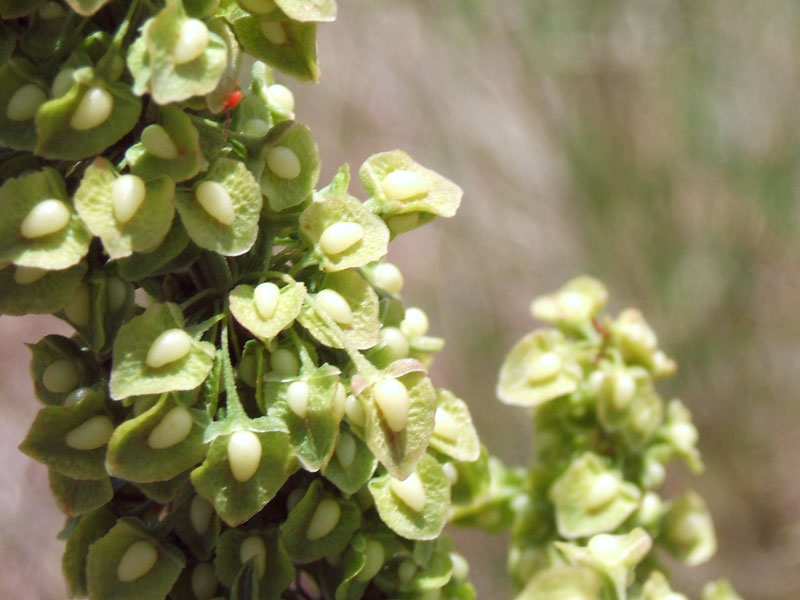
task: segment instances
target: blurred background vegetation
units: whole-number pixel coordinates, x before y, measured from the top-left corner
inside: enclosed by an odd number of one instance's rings
[[[313,127],[323,159],[323,183],[343,161],[356,168],[373,152],[399,148],[462,185],[466,193],[459,215],[399,238],[389,254],[406,275],[405,300],[429,312],[433,334],[447,337],[447,347],[434,366],[434,379],[468,400],[484,443],[510,464],[527,464],[531,449],[529,424],[520,411],[499,405],[493,394],[497,370],[511,344],[535,326],[527,311],[529,300],[584,271],[603,279],[611,289],[613,311],[632,305],[642,309],[681,368],[663,393],[681,397],[696,415],[707,472],[699,478],[674,468],[667,486],[673,493],[692,485],[706,497],[718,528],[720,552],[707,566],[690,570],[675,566],[676,581],[691,596],[705,579],[726,574],[750,600],[788,600],[800,597],[800,505],[800,242],[797,211],[800,200],[800,69],[800,4],[792,0],[393,0],[341,0],[339,21],[320,29],[321,84],[296,89],[298,119]],[[0,555],[6,568],[0,579],[0,596],[49,599],[65,597],[58,567],[62,543],[53,539],[62,522],[47,489],[45,469],[15,452],[36,410],[27,378],[27,353],[21,344],[66,328],[52,320],[0,318],[4,376],[0,384],[0,481]],[[512,594],[504,579],[505,539],[455,532],[483,600],[500,600]]]

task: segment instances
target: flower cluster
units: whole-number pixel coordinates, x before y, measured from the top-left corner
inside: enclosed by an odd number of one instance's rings
[[[368,198],[363,202],[350,194],[350,170],[344,165],[329,184],[318,189],[320,158],[310,130],[295,121],[293,93],[273,79],[273,68],[310,82],[318,78],[315,35],[318,24],[335,18],[334,0],[70,0],[59,2],[0,0],[0,282],[0,314],[52,313],[75,328],[73,337],[51,335],[31,346],[34,390],[43,405],[20,449],[48,467],[53,495],[67,518],[63,567],[70,595],[97,599],[324,598],[474,598],[464,561],[440,534],[458,497],[459,469],[479,458],[480,448],[467,406],[450,392],[433,387],[426,368],[444,341],[427,335],[427,316],[401,301],[402,273],[385,259],[390,240],[437,217],[455,214],[462,190],[399,150],[371,156],[358,171]],[[256,57],[246,91],[237,84],[242,51]]]

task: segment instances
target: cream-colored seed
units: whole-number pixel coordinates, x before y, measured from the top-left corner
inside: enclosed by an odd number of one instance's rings
[[[451,485],[455,485],[458,481],[459,477],[458,472],[455,466],[452,462],[448,462],[442,465],[445,476],[450,484]]]
[[[636,384],[634,378],[627,374],[622,374],[615,379],[612,397],[613,405],[616,410],[624,410],[634,398],[636,391]]]
[[[63,406],[67,407],[75,405],[81,402],[91,394],[92,390],[90,387],[81,387],[74,390],[66,397],[64,401]]]
[[[378,541],[373,539],[369,539],[366,544],[365,551],[365,563],[362,569],[357,576],[356,579],[361,582],[366,582],[371,580],[381,569],[385,560],[385,550],[382,544]]]
[[[181,25],[179,35],[173,51],[173,59],[176,65],[181,65],[194,61],[204,53],[209,43],[209,30],[202,20],[191,18],[184,21]]]
[[[130,545],[123,555],[118,565],[117,574],[120,581],[125,582],[131,582],[147,574],[153,567],[157,561],[158,557],[158,551],[154,545],[149,542],[144,540],[140,540]]]
[[[63,358],[50,363],[43,373],[42,382],[47,391],[58,394],[70,392],[74,390],[78,385],[80,381],[80,374],[78,366],[74,360]]]
[[[395,295],[399,294],[403,287],[404,283],[404,278],[399,268],[391,263],[385,262],[379,264],[374,271],[374,276],[376,284],[390,294]]]
[[[594,479],[587,497],[587,507],[589,511],[596,511],[602,509],[615,499],[619,492],[619,481],[617,477],[610,473],[602,473]]]
[[[269,170],[275,175],[280,178],[289,180],[294,179],[299,176],[302,170],[300,161],[296,154],[289,148],[284,146],[275,146],[268,151],[266,155],[266,164]]]
[[[196,196],[198,201],[205,211],[212,217],[224,225],[231,226],[235,220],[235,212],[233,201],[225,187],[215,181],[203,181],[196,189]]]
[[[270,22],[263,22],[259,24],[259,28],[265,39],[274,45],[284,45],[288,40],[287,35],[280,22],[268,21]]]
[[[469,572],[469,565],[465,558],[461,554],[453,552],[454,553],[450,553],[450,557],[452,565],[452,574],[453,578],[459,581],[462,581],[467,579]]]
[[[407,389],[399,380],[392,378],[386,378],[377,382],[374,387],[374,398],[385,420],[387,425],[392,431],[397,432],[402,431],[407,424],[410,401],[409,395]]]
[[[34,84],[27,84],[20,87],[11,97],[8,103],[6,111],[6,115],[9,120],[19,122],[26,121],[34,118],[38,109],[43,103],[47,101],[47,93],[38,86]]]
[[[159,335],[151,345],[148,351],[145,362],[150,368],[158,368],[182,359],[190,353],[192,346],[192,337],[182,329],[174,328],[166,331]]]
[[[698,434],[697,430],[693,424],[686,422],[677,422],[669,425],[669,434],[673,441],[679,448],[688,450],[694,447],[698,439]]]
[[[255,571],[259,579],[263,576],[266,570],[266,546],[263,538],[257,535],[253,535],[245,539],[240,546],[240,561],[244,564],[254,558]]]
[[[390,476],[389,484],[392,491],[400,500],[415,512],[422,512],[426,503],[426,493],[422,482],[416,472],[404,480],[400,480]]]
[[[258,469],[260,463],[262,452],[262,447],[259,439],[256,434],[250,431],[238,431],[231,435],[227,447],[228,458],[233,476],[238,481],[244,483],[251,479],[255,474]]]
[[[344,297],[333,289],[324,289],[314,296],[319,308],[338,324],[346,327],[353,324],[353,314],[352,310]]]
[[[125,224],[134,216],[144,201],[146,193],[145,183],[140,177],[130,174],[120,176],[113,182],[111,193],[113,214],[116,221],[120,224]]]
[[[68,224],[71,217],[70,211],[66,204],[62,201],[57,199],[45,199],[36,204],[27,214],[20,227],[20,232],[22,236],[29,239],[33,239],[45,236],[63,230]]]
[[[246,384],[251,387],[255,387],[257,378],[257,361],[255,356],[251,354],[243,356],[239,363],[237,368],[240,379]]]
[[[457,441],[459,434],[459,428],[458,424],[451,414],[441,408],[436,409],[435,418],[434,434],[449,441]]]
[[[414,307],[410,307],[405,312],[404,318],[400,325],[401,331],[409,338],[414,338],[422,336],[427,333],[429,326],[429,321],[425,312],[418,308]]]
[[[189,434],[193,425],[193,419],[191,413],[185,408],[181,406],[176,406],[166,413],[160,422],[150,433],[147,440],[148,445],[153,449],[158,450],[171,447],[183,441]]]
[[[417,571],[417,567],[414,561],[410,559],[406,559],[398,566],[398,570],[397,572],[399,581],[403,583],[407,583],[411,581]]]
[[[199,563],[193,568],[191,576],[191,587],[196,600],[210,600],[215,596],[218,585],[218,581],[213,564],[208,563]]]
[[[62,5],[55,1],[51,1],[44,4],[39,10],[40,17],[45,20],[52,20],[63,17],[66,12]]]
[[[77,287],[73,296],[64,307],[63,311],[71,323],[78,326],[84,326],[88,324],[91,316],[90,291],[89,283],[83,282]]]
[[[365,426],[366,418],[363,407],[359,399],[352,395],[348,395],[345,404],[345,413],[350,422],[354,425],[361,427]]]
[[[141,141],[146,151],[156,157],[168,160],[174,159],[178,157],[178,149],[170,136],[162,126],[155,124],[151,124],[142,131],[141,137]]]
[[[395,360],[407,357],[410,350],[409,343],[406,337],[400,329],[396,327],[386,327],[381,330],[381,344],[388,348],[391,358]]]
[[[246,121],[242,126],[242,133],[249,136],[260,138],[267,134],[270,128],[269,124],[265,120],[254,118]]]
[[[301,418],[306,418],[308,411],[308,405],[310,394],[308,383],[304,381],[295,381],[288,386],[286,394],[287,403],[291,411],[297,416]]]
[[[346,251],[362,240],[364,236],[364,228],[357,222],[339,221],[327,227],[322,233],[319,241],[320,249],[327,255],[334,255]]]
[[[257,313],[264,320],[268,320],[272,318],[276,311],[280,295],[280,290],[276,284],[269,282],[265,282],[258,285],[254,290],[254,301]]]
[[[389,172],[383,179],[381,183],[381,188],[389,200],[400,201],[408,199],[428,192],[428,186],[423,175],[417,172],[402,169]]]
[[[109,277],[107,280],[107,300],[109,310],[113,312],[121,308],[127,299],[129,294],[129,289],[126,283],[118,277]]]
[[[317,540],[329,534],[334,530],[340,519],[341,515],[341,508],[338,502],[331,498],[325,498],[317,506],[306,531],[306,538],[310,541]]]
[[[276,7],[274,0],[239,0],[240,5],[246,10],[255,14],[265,14],[274,10]]]
[[[198,534],[203,535],[208,531],[214,512],[213,506],[202,496],[196,495],[193,499],[190,508],[190,522],[193,528]]]
[[[267,95],[269,100],[273,103],[277,105],[285,111],[292,113],[295,107],[295,100],[293,94],[289,88],[280,84],[272,84],[267,89]],[[280,29],[281,33],[284,30]],[[279,27],[281,26],[276,23]]]
[[[341,382],[337,382],[332,404],[332,409],[336,417],[337,421],[341,420],[345,413],[346,399],[346,390],[344,386]]]
[[[72,87],[75,81],[73,77],[74,73],[74,69],[68,68],[62,68],[54,79],[51,88],[51,93],[53,98],[59,98],[65,95]]]
[[[672,522],[669,527],[669,536],[671,540],[679,544],[688,546],[693,545],[707,528],[707,518],[699,513],[693,512],[684,515],[680,518]]]
[[[589,541],[587,546],[590,553],[595,557],[604,562],[613,564],[617,562],[620,554],[620,545],[618,540],[611,534],[599,534],[592,537]]]
[[[338,463],[345,469],[349,468],[352,465],[356,455],[357,447],[355,439],[349,433],[343,432],[341,435],[336,447],[335,454]]]
[[[88,90],[81,99],[71,119],[70,124],[72,128],[78,131],[84,131],[92,129],[106,122],[113,110],[114,100],[110,93],[99,87],[95,87]]]
[[[16,266],[14,274],[14,282],[20,285],[28,285],[40,280],[48,273],[48,270],[36,267]]]
[[[104,415],[98,415],[87,420],[77,427],[68,432],[65,437],[65,443],[70,447],[77,450],[93,450],[106,445],[111,437],[114,430],[114,426],[110,418]]]
[[[282,375],[295,376],[298,374],[300,365],[297,356],[288,349],[280,348],[271,354],[270,361],[270,365],[272,370]]]
[[[535,384],[544,382],[551,379],[560,373],[563,364],[558,354],[551,352],[546,352],[533,359],[527,369],[527,376],[528,382]]]

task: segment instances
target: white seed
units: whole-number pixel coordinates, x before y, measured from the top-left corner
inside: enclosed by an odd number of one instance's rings
[[[317,540],[327,535],[334,530],[340,519],[341,515],[341,508],[338,502],[331,498],[326,498],[321,501],[316,508],[307,528],[306,537],[309,541]]]
[[[14,282],[20,285],[28,285],[40,280],[48,273],[48,270],[36,267],[16,266],[14,274]]]
[[[146,192],[145,183],[140,177],[130,174],[126,174],[121,176],[114,181],[111,192],[113,214],[116,221],[120,224],[126,224],[136,213],[145,199]]]
[[[617,562],[620,556],[620,543],[612,534],[599,534],[592,537],[589,541],[587,546],[590,553],[595,557],[599,559],[603,562],[613,564]]]
[[[260,138],[267,134],[270,128],[268,123],[261,119],[254,118],[248,120],[243,124],[241,129],[243,134],[253,137]]]
[[[190,353],[192,346],[192,337],[182,329],[174,328],[166,331],[159,335],[149,348],[145,361],[148,366],[152,368],[159,368],[170,363],[180,360]]]
[[[429,326],[429,321],[425,312],[420,309],[415,307],[406,309],[404,318],[400,325],[401,331],[409,338],[414,338],[422,336],[427,333]]]
[[[262,452],[261,443],[256,434],[250,431],[237,431],[230,437],[227,448],[228,457],[232,473],[236,480],[243,483],[251,479],[258,469],[260,463]]]
[[[51,93],[53,98],[59,98],[65,95],[71,88],[74,83],[73,73],[74,75],[74,69],[68,68],[62,68],[54,79],[51,88]]]
[[[301,418],[305,418],[307,415],[310,392],[308,384],[304,381],[294,381],[287,387],[286,397],[289,407],[294,414]]]
[[[254,562],[256,575],[260,579],[264,575],[266,568],[266,546],[263,538],[257,535],[253,535],[245,539],[240,546],[240,561],[244,564],[255,558]]]
[[[263,22],[259,24],[259,28],[265,39],[274,45],[284,45],[288,40],[286,33],[281,24],[278,22],[269,21],[271,22]]]
[[[295,107],[295,100],[293,94],[290,89],[283,85],[279,84],[272,84],[267,89],[267,95],[269,100],[287,112],[293,112]],[[285,40],[285,34],[279,23],[272,24],[277,25]],[[274,44],[275,42],[265,34],[265,37]],[[264,31],[263,26],[271,23],[266,23],[262,25],[262,32]]]
[[[295,376],[298,374],[300,365],[297,357],[294,353],[287,349],[280,348],[272,353],[270,359],[270,365],[272,370],[283,375],[291,376]]]
[[[192,501],[189,512],[190,522],[193,528],[198,534],[202,535],[206,533],[211,523],[214,512],[213,506],[202,496],[196,495]]]
[[[114,101],[110,93],[100,87],[95,87],[88,90],[81,99],[71,119],[70,124],[73,129],[80,131],[84,131],[92,129],[104,123],[110,116],[112,112]]]
[[[27,84],[20,87],[11,97],[7,106],[6,115],[9,120],[20,122],[29,120],[33,118],[41,105],[47,101],[47,93],[38,86],[34,84]]]
[[[610,473],[603,473],[595,478],[588,493],[586,501],[586,505],[589,511],[592,512],[602,509],[615,499],[619,492],[619,481],[617,477]]]
[[[365,424],[366,418],[363,407],[359,399],[352,395],[348,395],[345,404],[345,413],[352,424],[362,428]]]
[[[642,478],[645,486],[649,488],[654,488],[660,486],[664,482],[666,475],[666,470],[663,464],[654,460],[646,462],[644,474]]]
[[[398,578],[401,583],[407,583],[411,581],[417,571],[417,567],[414,561],[410,559],[405,559],[398,567],[397,574]]]
[[[361,582],[365,582],[371,580],[381,569],[385,560],[385,550],[382,544],[378,541],[373,539],[369,539],[366,544],[365,551],[365,563],[362,569],[357,576],[356,579]]]
[[[418,172],[400,169],[393,171],[386,175],[381,182],[381,188],[389,200],[400,201],[429,192],[428,191],[428,186],[423,176]]]
[[[66,316],[73,325],[84,326],[88,324],[91,316],[90,288],[88,283],[83,282],[77,287],[73,296],[63,309]]]
[[[454,553],[450,553],[450,557],[452,565],[452,575],[454,579],[462,581],[467,579],[469,572],[469,565],[465,558],[461,554],[453,552]]]
[[[392,359],[396,360],[401,358],[405,358],[408,356],[410,349],[408,341],[406,337],[400,329],[396,327],[386,327],[381,330],[381,344],[388,348]]]
[[[237,368],[240,379],[250,387],[256,387],[257,371],[257,361],[255,356],[251,354],[243,356],[239,363]]]
[[[634,378],[627,374],[622,374],[615,378],[612,397],[613,407],[617,410],[624,410],[634,398],[636,391],[636,384]]]
[[[147,440],[148,445],[153,449],[158,450],[171,447],[183,441],[189,434],[193,425],[193,419],[191,413],[185,408],[181,406],[176,406],[166,413],[159,423],[150,433]]]
[[[114,430],[114,426],[110,418],[104,415],[98,415],[87,420],[77,427],[68,432],[65,437],[65,441],[68,446],[77,450],[93,450],[106,445]]]
[[[376,284],[388,293],[394,295],[399,294],[403,287],[404,283],[404,279],[400,270],[395,264],[384,262],[378,265],[374,271],[374,276]]]
[[[71,217],[70,211],[66,204],[60,200],[56,199],[45,199],[36,204],[28,213],[22,223],[20,228],[20,232],[22,236],[29,239],[33,239],[45,236],[63,230],[68,224]]]
[[[374,398],[388,426],[392,431],[397,432],[402,431],[405,427],[407,422],[410,402],[408,391],[405,387],[399,380],[392,378],[385,378],[375,384],[374,389]]]
[[[647,526],[655,524],[661,512],[663,504],[659,496],[653,492],[648,492],[643,496],[638,513],[638,520],[643,524]]]
[[[457,470],[455,466],[452,462],[448,462],[442,465],[445,476],[450,484],[451,486],[456,484],[459,478]]]
[[[155,124],[151,124],[142,131],[141,137],[141,141],[146,151],[150,154],[159,158],[170,160],[174,159],[178,157],[178,149],[172,139],[167,132],[162,126]]]
[[[338,463],[345,469],[349,468],[352,464],[356,456],[357,446],[355,439],[349,433],[343,432],[341,435],[336,447],[335,454]]]
[[[198,19],[191,18],[184,21],[181,25],[179,35],[173,51],[173,59],[176,65],[180,65],[194,61],[204,53],[209,43],[209,31],[205,23]]]
[[[275,146],[268,151],[266,157],[266,165],[271,172],[280,178],[290,180],[299,176],[302,170],[300,161],[296,154],[290,149],[284,146]]]
[[[563,363],[559,356],[553,352],[547,352],[537,356],[529,365],[526,372],[528,382],[535,384],[541,383],[551,379],[560,373]]]
[[[113,312],[121,308],[127,299],[129,294],[129,289],[126,283],[118,277],[109,277],[107,280],[107,289],[106,287],[108,306],[109,310]]]
[[[80,374],[78,366],[74,360],[64,358],[55,361],[48,365],[43,374],[42,379],[42,383],[47,391],[58,394],[70,392],[76,388],[80,381]]]
[[[440,407],[436,409],[435,418],[434,434],[449,441],[457,441],[459,436],[459,426],[455,419],[446,411]]]
[[[252,13],[259,14],[264,14],[275,10],[276,6],[274,0],[239,0],[239,4],[246,10]]]
[[[196,189],[196,196],[199,203],[208,214],[221,223],[229,226],[233,224],[236,216],[232,199],[226,189],[219,183],[215,181],[203,181]]]
[[[191,576],[191,588],[194,595],[197,600],[211,600],[215,596],[218,585],[218,581],[213,564],[207,563],[199,563],[193,568]]]
[[[39,10],[40,17],[45,20],[53,20],[62,17],[65,13],[64,8],[58,2],[52,1],[43,5]]]
[[[123,555],[118,565],[117,574],[120,581],[125,582],[131,582],[147,574],[153,567],[157,561],[158,557],[158,551],[154,545],[149,542],[144,540],[140,540],[130,545]]]
[[[345,413],[346,397],[346,391],[344,386],[341,382],[337,382],[332,404],[332,409],[336,417],[337,421],[341,420]]]
[[[697,430],[693,424],[686,422],[677,422],[669,425],[669,435],[674,443],[681,449],[688,450],[694,447],[698,439],[698,434]]]
[[[319,241],[320,249],[327,255],[333,255],[338,254],[347,250],[362,240],[364,236],[364,228],[357,222],[339,221],[327,227],[322,233]]]
[[[67,407],[75,405],[79,403],[89,396],[92,392],[92,389],[89,387],[81,387],[74,390],[66,397],[64,401],[63,406]]]
[[[422,483],[416,471],[404,480],[399,480],[390,476],[389,484],[392,491],[400,500],[415,512],[422,512],[426,503],[426,494]]]
[[[280,290],[276,284],[269,282],[265,282],[258,285],[254,290],[254,300],[257,313],[265,321],[272,318],[277,308],[280,294]]]
[[[344,297],[333,289],[322,289],[315,297],[318,307],[337,323],[344,326],[349,326],[353,324],[353,315],[352,310]]]

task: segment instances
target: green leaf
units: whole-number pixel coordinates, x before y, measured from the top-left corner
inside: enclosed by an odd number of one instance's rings
[[[232,290],[229,296],[229,304],[230,310],[236,320],[258,338],[267,342],[294,323],[300,312],[306,293],[306,286],[299,281],[282,286],[275,311],[269,319],[263,319],[257,310],[254,299],[254,287],[247,285],[239,285]]]
[[[148,498],[160,504],[166,504],[171,502],[177,498],[188,486],[189,482],[189,472],[187,471],[172,479],[164,481],[145,483],[136,483],[135,486]]]
[[[260,179],[261,190],[267,198],[271,209],[276,213],[298,205],[305,201],[311,194],[318,181],[320,170],[320,160],[318,148],[308,127],[291,121],[286,121],[275,126],[270,132],[259,159],[266,165]],[[270,158],[273,152],[285,152],[290,151],[300,163],[300,174],[292,178],[281,177],[270,169]]]
[[[408,539],[421,540],[430,540],[438,537],[446,523],[450,505],[450,485],[439,462],[430,455],[424,455],[418,463],[415,472],[421,482],[425,497],[424,508],[419,512],[410,507],[392,490],[390,473],[373,479],[367,484],[379,514],[385,524],[399,535]]]
[[[82,263],[69,268],[53,271],[46,271],[43,277],[31,283],[21,284],[17,283],[15,279],[18,267],[11,266],[0,270],[0,314],[12,315],[37,314],[55,313],[62,309],[75,292],[86,272],[86,266]]]
[[[6,20],[15,19],[29,15],[36,11],[45,0],[0,0],[0,18]]]
[[[90,16],[96,12],[111,0],[66,0],[67,2],[74,11],[84,16]]]
[[[67,585],[69,597],[88,596],[86,568],[87,562],[87,557],[90,545],[103,536],[112,528],[116,521],[116,514],[108,507],[103,507],[82,516],[67,540],[62,560],[62,569]]]
[[[337,12],[337,8],[335,0],[276,0],[276,3],[287,16],[296,21],[304,22],[308,21],[315,22],[326,22],[335,20]]]
[[[344,493],[349,495],[356,494],[372,476],[377,466],[378,462],[363,440],[354,434],[343,429],[339,436],[337,448],[342,444],[355,447],[353,452],[349,449],[345,451],[339,450],[334,453],[334,458],[329,461],[322,471],[325,477]],[[352,452],[352,459],[348,458]]]
[[[330,289],[340,294],[350,307],[353,317],[353,325],[346,326],[340,325],[337,331],[329,326],[330,316],[320,316],[321,309],[314,303],[314,296],[309,296],[297,319],[320,343],[333,348],[349,347],[353,349],[362,349],[374,347],[379,341],[380,324],[378,319],[379,307],[377,294],[365,279],[355,269],[327,274],[324,280],[324,289]]]
[[[451,463],[455,468],[457,476],[456,480],[451,487],[451,495],[454,504],[468,504],[473,502],[479,497],[486,493],[490,485],[491,480],[489,462],[489,454],[485,447],[481,445],[479,457],[476,461],[465,463],[461,462]]]
[[[436,411],[434,433],[430,442],[431,447],[456,460],[469,462],[477,460],[480,454],[480,442],[468,408],[466,404],[447,390],[437,389],[438,399],[438,405]]]
[[[190,351],[182,358],[156,368],[148,366],[146,358],[152,345],[161,334],[170,329],[183,328],[183,318],[179,308],[173,304],[154,304],[141,315],[133,318],[120,328],[113,347],[113,362],[109,387],[112,398],[118,400],[135,395],[161,394],[165,392],[194,389],[202,383],[211,370],[214,354],[214,347],[212,343],[193,340]]]
[[[220,582],[228,587],[232,585],[243,566],[241,559],[241,544],[250,537],[257,536],[263,541],[266,553],[266,559],[264,563],[264,571],[258,579],[260,591],[259,599],[276,599],[295,577],[295,570],[282,543],[277,529],[254,529],[246,530],[239,528],[227,530],[220,538],[217,547],[217,553],[214,563]],[[255,566],[256,559],[251,563]]]
[[[27,120],[13,120],[8,118],[8,107],[12,99],[20,88],[32,84],[37,86],[46,96],[47,86],[37,75],[35,67],[28,62],[18,58],[13,58],[0,67],[0,145],[19,150],[32,150],[36,145],[37,134],[33,115]]]
[[[565,565],[556,565],[538,572],[528,583],[515,600],[564,600],[568,598],[594,599],[603,597],[603,580],[590,568]]]
[[[258,234],[259,215],[262,207],[262,196],[258,184],[253,176],[243,163],[235,159],[221,158],[214,162],[198,185],[208,181],[216,182],[224,188],[231,200],[234,216],[233,223],[227,226],[212,216],[201,206],[196,197],[197,186],[190,192],[179,193],[176,200],[176,205],[184,225],[189,235],[198,246],[226,256],[237,256],[245,253],[253,246]]]
[[[294,464],[294,457],[291,452],[288,435],[280,432],[254,432],[260,441],[262,453],[257,471],[248,481],[241,482],[234,478],[230,465],[227,450],[230,434],[218,435],[211,443],[205,460],[202,465],[192,471],[192,481],[198,493],[210,501],[219,515],[230,527],[235,527],[246,521],[264,507],[276,494],[293,470]]]
[[[0,206],[3,206],[3,218],[0,222],[0,260],[9,260],[18,266],[34,267],[51,270],[62,270],[76,265],[87,252],[91,237],[69,202],[64,182],[60,175],[53,169],[47,168],[41,171],[6,180],[0,188]],[[59,230],[39,237],[27,238],[21,235],[21,226],[28,215],[40,202],[51,199],[60,201],[69,209],[70,217],[66,225]]]
[[[145,278],[161,275],[172,270],[169,266],[188,249],[190,241],[185,229],[179,219],[174,219],[172,225],[163,242],[158,248],[148,254],[136,254],[122,259],[117,262],[119,274],[128,281],[139,281]],[[192,246],[188,253],[199,253],[196,247]]]
[[[97,366],[92,359],[90,354],[81,351],[80,347],[72,340],[59,335],[48,335],[35,344],[29,346],[32,352],[30,371],[34,387],[34,392],[41,402],[48,405],[62,405],[64,401],[75,389],[94,384]],[[65,391],[57,388],[53,392],[44,385],[44,374],[51,365],[64,360],[70,360],[75,369],[75,386],[63,384],[61,388],[73,387]]]
[[[106,462],[107,470],[112,476],[134,482],[152,482],[169,480],[200,463],[204,459],[207,448],[203,442],[203,433],[209,419],[203,411],[181,407],[168,394],[164,394],[157,404],[142,414],[119,425],[109,441]],[[191,421],[190,429],[186,429],[184,420],[188,414]],[[173,442],[168,447],[160,447],[166,442]]]
[[[102,392],[94,391],[81,401],[69,407],[55,406],[48,406],[39,411],[25,439],[20,446],[21,451],[65,476],[77,479],[99,479],[106,476],[104,460],[106,451],[105,445],[92,449],[77,449],[67,444],[66,437],[68,433],[80,426],[93,417],[101,416],[110,417]]]
[[[126,517],[119,520],[115,526],[104,536],[92,544],[89,549],[87,568],[89,594],[91,598],[98,600],[128,600],[132,598],[146,598],[150,600],[164,600],[184,567],[185,559],[181,552],[174,546],[160,542],[146,531],[141,522],[136,519]],[[132,581],[122,581],[117,573],[120,562],[131,547],[140,542],[144,542],[157,551],[157,559],[150,569]]]
[[[385,256],[388,250],[389,230],[381,219],[367,210],[359,200],[345,194],[316,194],[314,202],[306,208],[300,216],[299,225],[300,233],[313,248],[315,256],[320,262],[322,270],[331,272],[364,266],[371,262],[379,260]],[[326,254],[320,244],[320,239],[326,230],[337,223],[355,223],[363,229],[363,236],[349,247],[339,253]]]
[[[338,554],[345,549],[354,533],[358,530],[361,523],[361,512],[355,502],[343,499],[340,495],[327,493],[323,488],[322,480],[316,479],[311,484],[300,501],[292,509],[281,527],[281,537],[284,545],[293,561],[300,564],[310,563],[324,557]],[[309,539],[308,535],[309,527],[317,514],[317,509],[324,500],[327,506],[323,505],[323,510],[331,506],[330,501],[335,502],[339,509],[339,517],[332,529],[326,534],[315,539]]]
[[[78,516],[96,509],[102,506],[111,500],[113,496],[113,492],[110,478],[106,477],[99,479],[87,479],[81,480],[68,477],[50,468],[49,473],[49,487],[60,510],[70,517]]]

